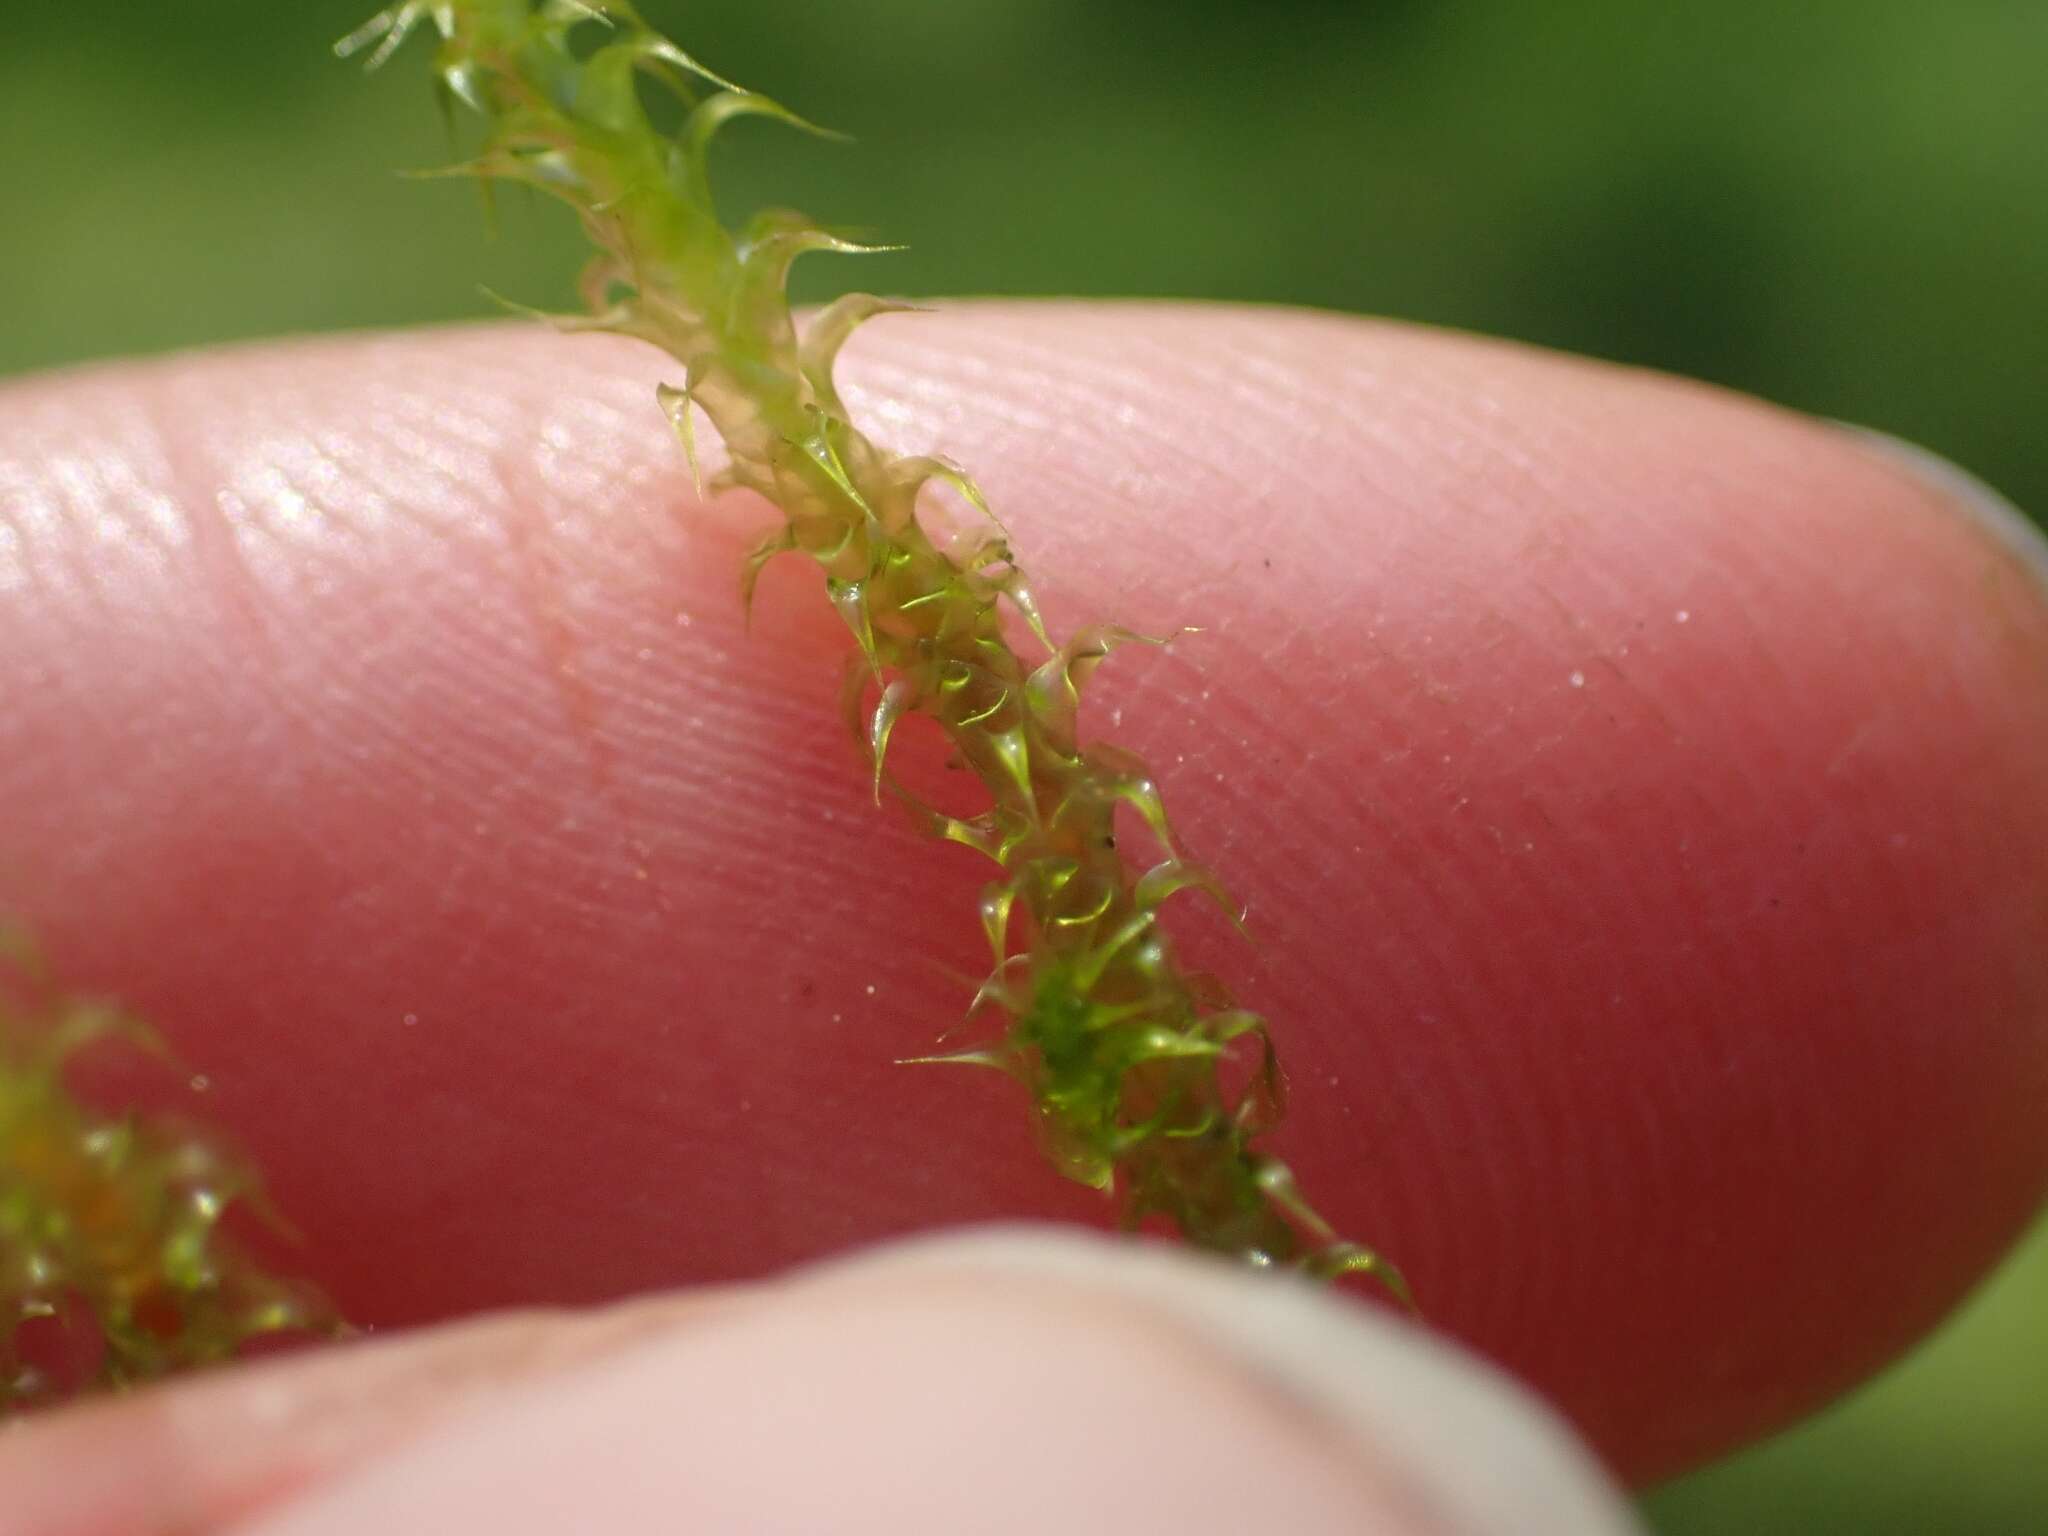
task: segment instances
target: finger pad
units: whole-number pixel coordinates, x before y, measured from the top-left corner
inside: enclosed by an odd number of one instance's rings
[[[1700,390],[1473,344],[1298,316],[1024,309],[900,324],[852,353],[848,388],[887,439],[972,463],[1013,525],[1056,621],[1097,616],[1206,633],[1105,673],[1089,720],[1152,756],[1187,839],[1251,905],[1256,949],[1185,913],[1187,949],[1273,1018],[1296,1089],[1284,1147],[1324,1211],[1404,1265],[1433,1320],[1501,1358],[1562,1403],[1624,1470],[1660,1476],[1787,1419],[1857,1379],[1925,1328],[2012,1238],[2048,1181],[2042,867],[2048,844],[2048,623],[2023,572],[1917,490],[1812,426]],[[890,1065],[929,1046],[980,960],[973,856],[924,843],[870,805],[833,711],[841,644],[806,573],[772,569],[749,636],[731,591],[749,512],[696,505],[646,403],[653,372],[632,353],[482,332],[235,355],[56,385],[0,454],[15,474],[9,647],[25,677],[0,770],[9,818],[0,880],[74,973],[143,1005],[212,1081],[208,1110],[245,1135],[344,1303],[377,1322],[747,1273],[888,1231],[987,1214],[1102,1215],[1037,1165],[1009,1084]]]

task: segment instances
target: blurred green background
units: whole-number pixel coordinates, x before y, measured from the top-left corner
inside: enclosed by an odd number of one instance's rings
[[[756,128],[733,134],[722,182],[737,207],[772,198],[910,242],[909,254],[799,273],[812,298],[845,281],[905,293],[1098,293],[1269,300],[1413,317],[1691,374],[1921,441],[1977,471],[2028,509],[2048,508],[2048,0],[1734,0],[1694,5],[1588,0],[643,0],[707,62],[858,138],[850,150]],[[444,139],[416,60],[366,82],[324,47],[363,18],[371,0],[119,0],[80,6],[0,0],[0,139],[11,151],[0,225],[0,373],[255,335],[482,314],[478,283],[537,304],[564,304],[581,249],[565,218],[512,196],[486,243],[474,198],[386,173],[443,159]],[[1649,1501],[1660,1532],[2012,1533],[2048,1529],[2048,1232],[1929,1348],[1827,1418]]]

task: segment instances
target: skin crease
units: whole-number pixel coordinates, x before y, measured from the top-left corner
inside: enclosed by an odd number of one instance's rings
[[[1402,1265],[1432,1322],[1504,1363],[1560,1405],[1625,1479],[1666,1477],[1798,1416],[1863,1377],[1928,1328],[2013,1240],[2048,1185],[2048,604],[2023,564],[1919,484],[1837,431],[1705,388],[1464,338],[1314,315],[1158,306],[971,306],[874,325],[847,352],[848,403],[880,440],[965,461],[1007,519],[1055,631],[1089,618],[1205,629],[1167,653],[1119,654],[1092,685],[1088,725],[1150,756],[1183,836],[1250,908],[1251,947],[1188,898],[1175,932],[1273,1022],[1296,1098],[1279,1145],[1326,1216]],[[107,1094],[180,1100],[243,1139],[306,1241],[288,1260],[378,1326],[756,1274],[879,1235],[997,1215],[1104,1220],[1103,1204],[1038,1161],[1018,1091],[996,1075],[894,1067],[956,1016],[986,959],[972,900],[989,867],[876,811],[833,711],[843,637],[810,569],[772,566],[746,634],[733,588],[740,551],[767,514],[739,498],[700,507],[651,399],[661,360],[630,345],[503,327],[262,347],[15,382],[0,391],[1,908],[29,920],[68,979],[130,1000],[212,1085],[198,1101],[151,1073],[102,1071]],[[964,794],[931,750],[914,777]]]

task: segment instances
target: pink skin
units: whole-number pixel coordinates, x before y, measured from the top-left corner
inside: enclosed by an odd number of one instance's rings
[[[1205,626],[1167,654],[1119,654],[1094,684],[1090,725],[1149,754],[1186,840],[1249,904],[1254,948],[1186,898],[1186,949],[1272,1018],[1296,1092],[1282,1147],[1328,1217],[1401,1263],[1433,1323],[1501,1360],[1562,1406],[1624,1478],[1661,1478],[1786,1422],[1856,1382],[1928,1328],[2014,1239],[2048,1180],[2048,602],[2021,561],[1917,482],[1837,431],[1704,388],[1462,338],[1298,314],[1148,307],[1006,306],[879,323],[848,352],[849,401],[881,439],[968,462],[1012,528],[1050,620]],[[733,584],[759,505],[699,506],[651,399],[660,359],[630,346],[503,328],[254,348],[17,382],[0,391],[1,908],[27,917],[71,980],[129,998],[212,1083],[197,1108],[243,1137],[307,1242],[297,1258],[358,1321],[389,1324],[745,1276],[886,1234],[1001,1214],[1105,1221],[1102,1201],[1045,1170],[1011,1083],[890,1062],[928,1049],[986,963],[972,904],[988,866],[875,811],[833,710],[844,633],[798,563],[771,568],[746,635]]]

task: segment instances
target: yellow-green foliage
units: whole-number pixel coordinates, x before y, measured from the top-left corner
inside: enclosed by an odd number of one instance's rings
[[[975,1002],[1001,1019],[994,1040],[951,1059],[999,1067],[1030,1089],[1043,1145],[1064,1174],[1117,1193],[1128,1225],[1161,1214],[1198,1245],[1325,1273],[1372,1272],[1399,1283],[1369,1252],[1339,1241],[1298,1195],[1286,1167],[1257,1147],[1282,1110],[1282,1079],[1264,1022],[1182,968],[1159,921],[1163,902],[1189,887],[1223,897],[1215,878],[1180,851],[1151,772],[1131,751],[1081,737],[1076,714],[1086,677],[1113,647],[1139,638],[1113,626],[1087,629],[1060,644],[1049,641],[1000,525],[952,542],[936,538],[917,516],[921,493],[938,481],[986,511],[974,484],[950,463],[886,453],[858,430],[833,385],[834,358],[858,324],[899,306],[862,294],[843,298],[798,327],[784,291],[791,264],[803,253],[863,248],[793,212],[768,211],[729,231],[713,209],[706,150],[724,124],[750,114],[802,125],[785,107],[723,81],[648,27],[629,4],[553,0],[418,0],[386,10],[342,47],[375,45],[381,61],[421,22],[439,32],[438,82],[484,123],[485,143],[464,172],[539,188],[574,207],[597,250],[582,285],[591,313],[570,324],[637,337],[664,350],[682,373],[659,397],[694,458],[692,407],[719,431],[730,461],[719,483],[758,491],[784,519],[745,565],[743,593],[773,556],[795,550],[822,566],[830,597],[855,639],[843,691],[846,718],[872,767],[876,796],[891,792],[932,832],[982,852],[999,870],[980,900],[995,967]],[[936,722],[988,792],[985,810],[957,818],[915,801],[885,766],[894,727],[911,713]],[[1157,849],[1150,867],[1134,868],[1113,836],[1120,807],[1134,811]],[[666,135],[649,120],[642,89],[664,91],[681,103],[681,127]],[[1006,606],[1040,655],[1026,660],[1005,625]]]
[[[101,1385],[122,1385],[231,1356],[257,1334],[330,1328],[332,1315],[312,1291],[267,1277],[219,1228],[232,1206],[258,1198],[253,1177],[243,1164],[201,1133],[167,1118],[99,1117],[76,1102],[62,1076],[75,1052],[107,1038],[154,1050],[153,1038],[139,1023],[111,1006],[59,996],[19,944],[0,945],[0,1412],[57,1396],[79,1384],[39,1367],[23,1333],[39,1319],[55,1319],[77,1333],[97,1330],[97,1359],[86,1372]]]

